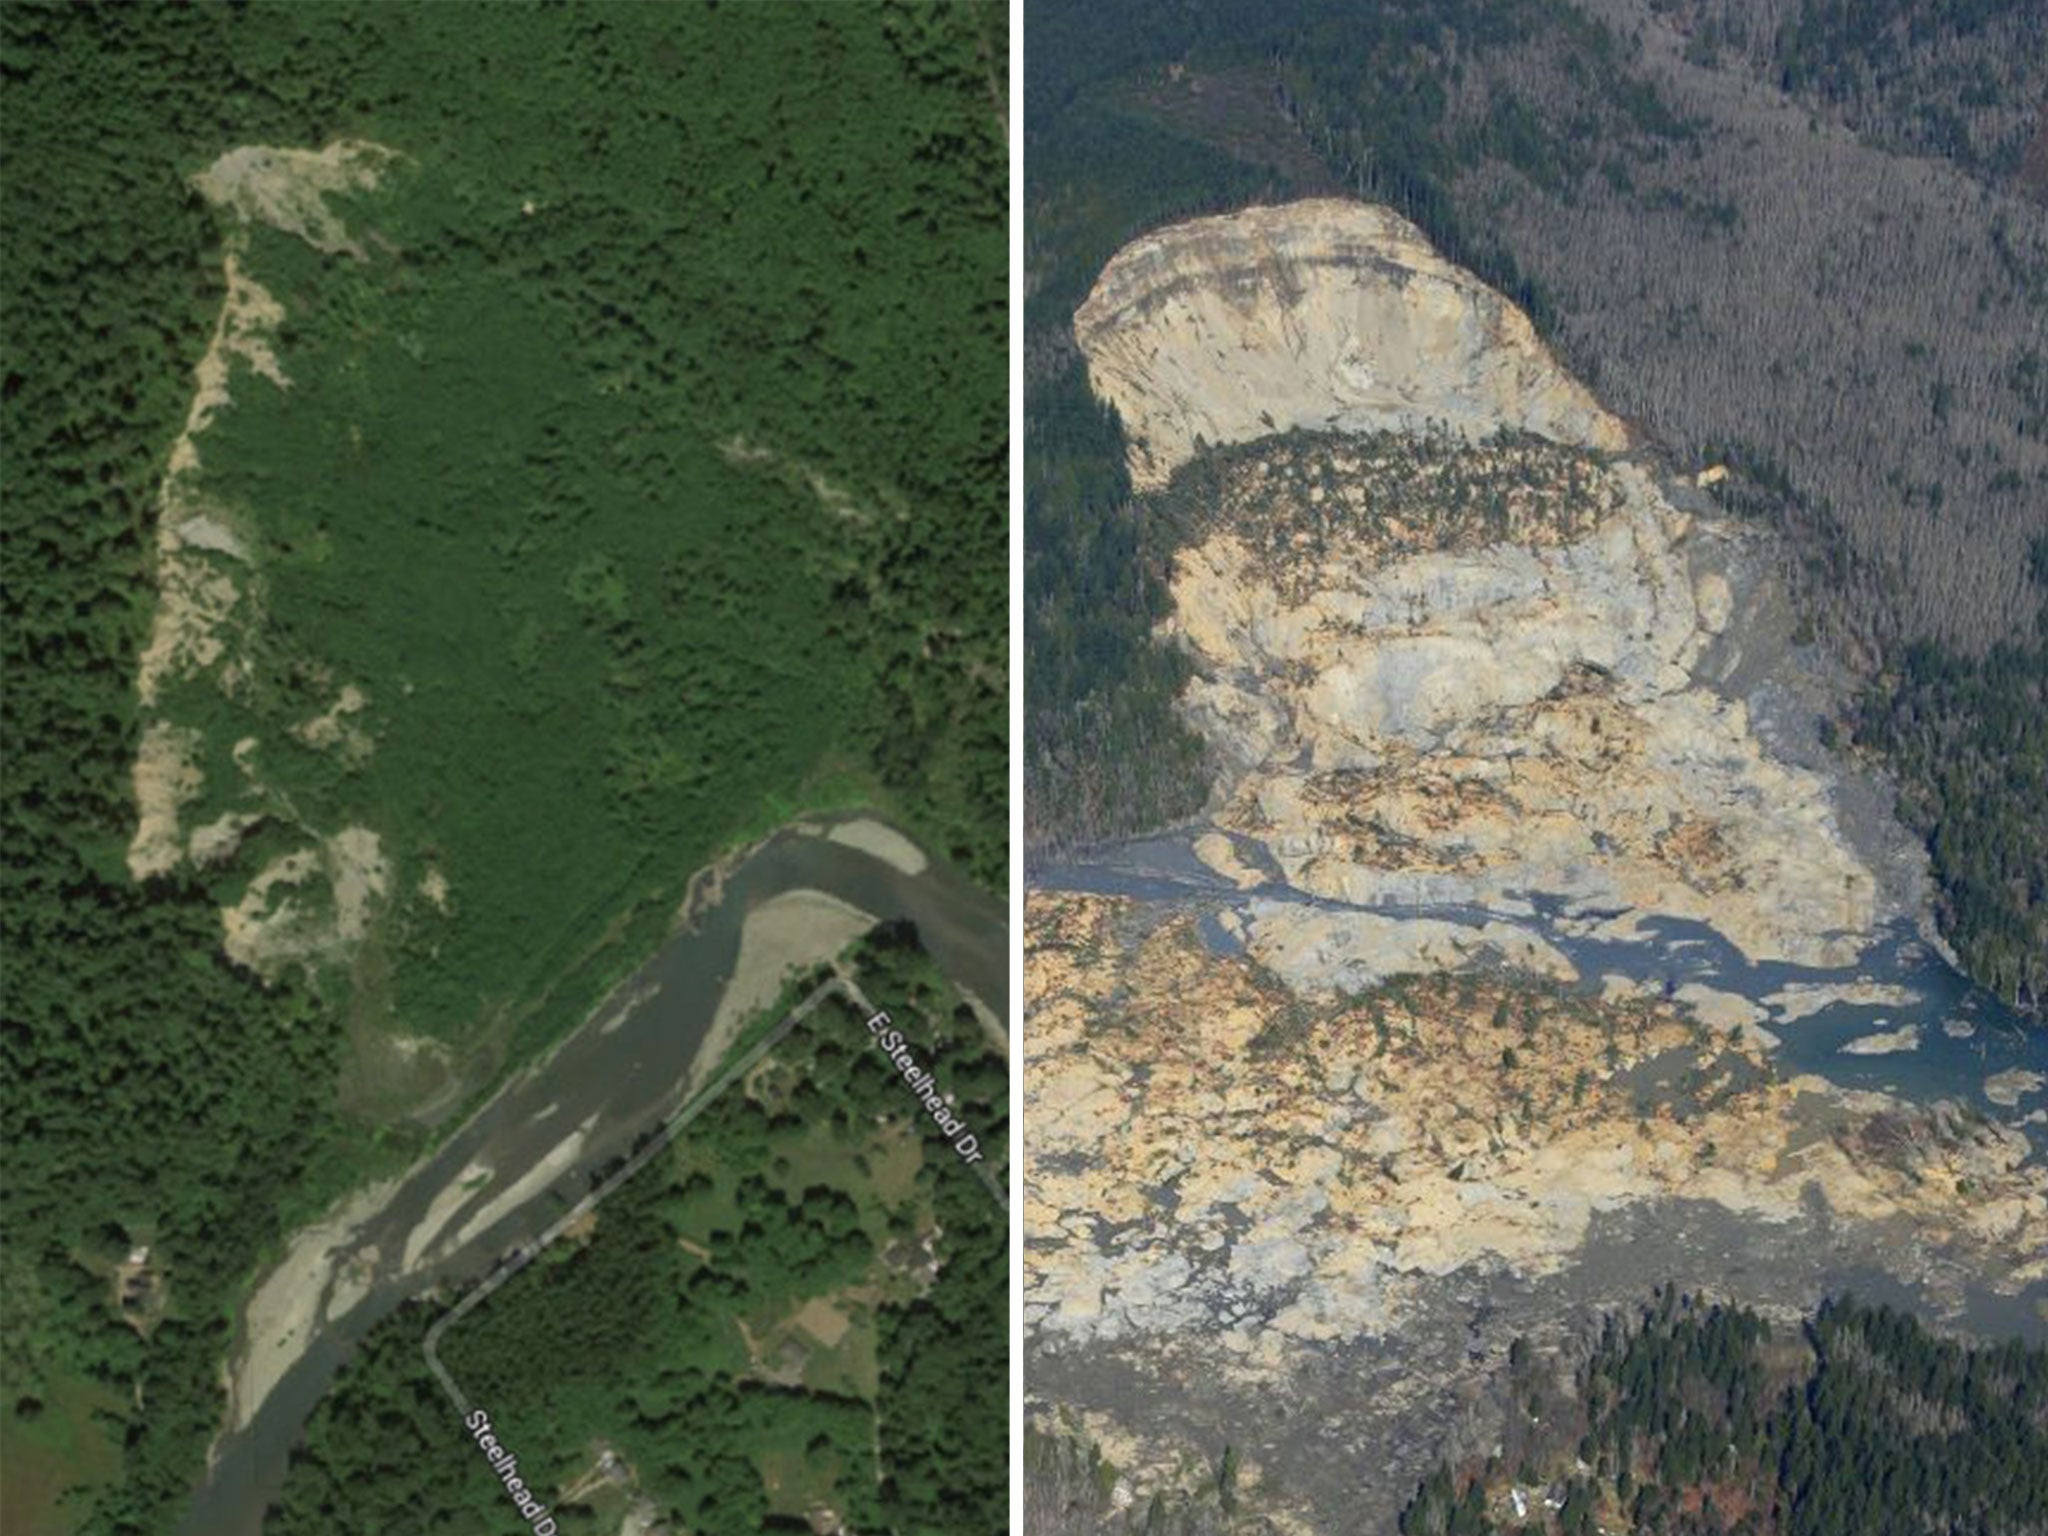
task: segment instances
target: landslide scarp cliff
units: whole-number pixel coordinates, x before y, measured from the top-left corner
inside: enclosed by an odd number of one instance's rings
[[[1783,597],[1759,538],[1625,454],[1627,430],[1555,362],[1515,307],[1436,254],[1410,225],[1376,207],[1315,200],[1178,225],[1136,242],[1112,260],[1074,324],[1094,385],[1126,421],[1133,477],[1180,534],[1163,633],[1196,664],[1180,705],[1220,769],[1209,813],[1301,892],[1354,905],[1469,906],[1519,921],[1531,896],[1555,897],[1577,914],[1660,914],[1708,924],[1751,961],[1852,965],[1879,924],[1905,907],[1847,831],[1831,773],[1779,751],[1753,719],[1756,684],[1798,671],[1781,624]],[[1252,944],[1286,956],[1299,981],[1349,985],[1394,972],[1413,957],[1380,920],[1318,916],[1316,942],[1303,943],[1298,908],[1256,915]]]
[[[1662,469],[1536,341],[1524,317],[1381,210],[1319,200],[1175,226],[1116,256],[1074,322],[1094,388],[1123,418],[1140,516],[1172,544],[1159,637],[1191,664],[1177,707],[1208,746],[1215,780],[1197,823],[1053,874],[1026,905],[1028,1309],[1036,1395],[1119,1446],[1138,1493],[1171,1483],[1190,1446],[1229,1443],[1266,1516],[1299,1530],[1391,1529],[1398,1499],[1358,1482],[1452,1454],[1485,1457],[1499,1429],[1483,1385],[1513,1332],[1552,1337],[1667,1280],[1779,1308],[1876,1275],[1954,1316],[1976,1292],[2026,1318],[2040,1297],[2048,1183],[2019,1114],[1993,1115],[1990,1085],[1839,1078],[1786,1041],[1832,1007],[1900,1009],[1837,1059],[1946,1040],[1932,979],[1900,958],[1923,867],[1874,794],[1823,744],[1809,700],[1833,686],[1797,633],[1770,538]]]
[[[1112,259],[1074,319],[1093,389],[1123,417],[1134,486],[1158,487],[1201,446],[1237,442],[1296,427],[1361,432],[1439,427],[1476,438],[1514,427],[1563,443],[1614,451],[1629,443],[1629,430],[1559,365],[1520,309],[1436,253],[1418,229],[1384,208],[1337,199],[1318,199],[1181,223],[1135,241]]]

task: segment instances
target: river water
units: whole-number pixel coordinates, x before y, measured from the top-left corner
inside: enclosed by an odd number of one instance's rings
[[[378,1255],[368,1293],[353,1308],[320,1326],[305,1351],[272,1389],[249,1424],[220,1442],[210,1479],[196,1491],[179,1536],[256,1536],[283,1482],[291,1450],[352,1349],[401,1303],[441,1286],[459,1290],[486,1274],[502,1255],[533,1238],[589,1188],[591,1172],[628,1153],[634,1140],[679,1106],[692,1063],[733,973],[744,918],[754,906],[788,892],[815,889],[884,920],[905,919],[916,925],[922,944],[952,980],[1004,1019],[1007,1005],[1007,933],[1003,905],[934,859],[914,877],[867,853],[808,831],[788,829],[769,838],[729,872],[712,900],[549,1057],[513,1080],[432,1154],[410,1170],[392,1199],[338,1253],[337,1269],[373,1247]],[[406,1239],[444,1189],[473,1162],[488,1163],[496,1175],[473,1201],[478,1209],[541,1161],[576,1127],[595,1117],[575,1163],[498,1221],[409,1275],[399,1273]],[[459,1208],[443,1230],[460,1232],[470,1211]]]
[[[1361,907],[1310,895],[1279,880],[1277,867],[1268,867],[1268,883],[1242,891],[1196,859],[1190,846],[1201,827],[1090,851],[1030,871],[1033,889],[1064,890],[1186,905],[1199,916],[1203,937],[1220,952],[1236,952],[1240,943],[1217,917],[1259,901],[1406,918],[1435,918],[1473,926],[1504,919],[1519,923],[1564,953],[1593,991],[1609,975],[1671,991],[1694,983],[1759,1004],[1788,986],[1872,983],[1910,990],[1912,1001],[1886,1004],[1832,1002],[1795,1021],[1759,1020],[1782,1041],[1772,1054],[1786,1074],[1813,1073],[1845,1087],[1886,1091],[1916,1103],[1948,1098],[2023,1128],[2034,1145],[2036,1161],[2048,1155],[2048,1090],[2003,1106],[1985,1095],[1986,1079],[2016,1069],[2048,1075],[2048,1035],[1956,971],[1902,919],[1878,930],[1855,966],[1835,970],[1750,960],[1711,927],[1694,921],[1647,916],[1635,925],[1637,938],[1603,936],[1587,931],[1609,914],[1570,913],[1555,899],[1531,895],[1523,911],[1508,913],[1471,907],[1388,905]],[[1866,1035],[1911,1027],[1919,1030],[1916,1048],[1875,1055],[1844,1053],[1842,1047]],[[1236,850],[1249,864],[1271,865],[1257,845],[1240,840]]]
[[[1444,1457],[1483,1456],[1501,1441],[1499,1367],[1517,1336],[1568,1349],[1592,1336],[1604,1314],[1625,1317],[1660,1285],[1675,1281],[1783,1319],[1844,1290],[1984,1338],[2048,1339],[2048,1285],[2001,1287],[1998,1276],[1917,1268],[1889,1246],[1896,1234],[1837,1225],[1820,1206],[1806,1221],[1771,1220],[1700,1198],[1625,1203],[1597,1212],[1567,1263],[1529,1275],[1487,1260],[1402,1280],[1382,1327],[1306,1346],[1280,1366],[1217,1370],[1216,1361],[1235,1357],[1212,1335],[1245,1322],[1221,1312],[1183,1332],[1077,1337],[1050,1331],[1026,1334],[1028,1400],[1043,1413],[1088,1412],[1133,1431],[1146,1455],[1231,1445],[1261,1469],[1307,1526],[1392,1536],[1402,1505],[1422,1477]],[[1920,1102],[1949,1099],[2028,1132],[2036,1167],[2048,1156],[2048,1092],[2002,1104],[1985,1095],[1986,1079],[2013,1068],[2048,1074],[2048,1036],[1969,983],[1902,922],[1875,933],[1855,966],[1837,971],[1751,961],[1707,925],[1653,918],[1609,926],[1616,913],[1576,912],[1536,894],[1508,910],[1398,903],[1365,908],[1313,897],[1292,886],[1256,839],[1232,838],[1237,858],[1265,880],[1242,890],[1193,856],[1200,825],[1034,864],[1026,880],[1033,892],[1067,891],[1131,899],[1153,913],[1185,914],[1216,953],[1241,954],[1252,908],[1283,904],[1469,924],[1513,920],[1563,953],[1596,995],[1607,977],[1623,977],[1657,994],[1700,985],[1759,1005],[1778,1068]],[[1900,988],[1910,1001],[1829,1004],[1795,1020],[1768,1001],[1788,986],[1862,983]],[[1845,1043],[1912,1025],[1918,1028],[1917,1049],[1882,1055],[1843,1054]],[[1163,1198],[1135,1226],[1170,1227],[1174,1208]],[[1134,1250],[1104,1242],[1098,1252],[1115,1263]]]

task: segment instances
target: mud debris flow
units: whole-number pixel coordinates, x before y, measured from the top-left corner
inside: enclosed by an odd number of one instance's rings
[[[1552,1339],[1672,1278],[1784,1313],[1845,1282],[1945,1317],[2048,1331],[2048,1169],[2019,1103],[2048,1054],[1933,956],[1923,855],[1882,810],[1883,794],[1822,744],[1812,702],[1832,684],[1817,656],[1794,642],[1768,536],[1724,517],[1693,475],[1657,462],[1537,341],[1527,319],[1383,210],[1325,199],[1193,221],[1145,236],[1111,260],[1073,326],[1094,389],[1123,419],[1141,512],[1170,519],[1181,539],[1162,636],[1195,663],[1179,704],[1217,769],[1208,805],[1194,824],[1038,869],[1026,908],[1026,1311],[1032,1404],[1102,1444],[1143,1497],[1230,1443],[1240,1481],[1280,1529],[1388,1529],[1410,1487],[1441,1455],[1484,1454],[1494,1429],[1483,1373],[1516,1332]]]

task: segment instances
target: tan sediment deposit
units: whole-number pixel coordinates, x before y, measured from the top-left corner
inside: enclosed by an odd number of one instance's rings
[[[1536,935],[1507,921],[1468,925],[1433,919],[1319,910],[1288,902],[1252,901],[1244,914],[1247,951],[1278,977],[1304,995],[1362,992],[1398,975],[1502,965],[1557,981],[1577,980],[1577,971],[1559,951]]]
[[[131,876],[139,881],[175,869],[184,854],[180,824],[181,809],[198,794],[204,778],[195,760],[201,740],[199,732],[158,719],[144,728],[131,774],[139,822],[126,856]]]
[[[321,252],[366,259],[365,251],[329,200],[334,196],[373,191],[398,154],[384,146],[361,140],[338,140],[316,150],[250,144],[230,151],[192,179],[194,185],[214,206],[231,210],[243,224],[261,223],[294,235]]]
[[[1382,207],[1324,198],[1194,220],[1139,238],[1113,257],[1075,316],[1074,328],[1095,392],[1116,407],[1124,423],[1134,486],[1158,487],[1203,444],[1231,444],[1298,427],[1359,432],[1440,428],[1484,436],[1504,424],[1564,443],[1614,450],[1626,446],[1628,430],[1557,364],[1521,310],[1437,254],[1417,228]]]
[[[265,976],[274,976],[293,962],[310,964],[351,950],[366,934],[373,915],[388,890],[390,873],[378,834],[362,827],[348,827],[318,843],[283,854],[259,871],[236,904],[223,909],[224,949],[231,959]]]
[[[224,504],[208,487],[201,447],[212,426],[250,378],[281,391],[292,386],[278,349],[285,306],[249,272],[251,223],[267,224],[326,252],[365,256],[334,197],[371,191],[397,155],[380,145],[343,140],[315,151],[250,145],[231,150],[192,178],[195,189],[234,219],[221,245],[223,301],[206,349],[194,366],[191,399],[158,493],[155,559],[157,601],[135,678],[144,726],[133,775],[138,818],[127,861],[137,880],[171,872],[189,860],[196,867],[228,865],[240,854],[244,833],[261,821],[302,834],[304,842],[257,872],[241,900],[222,909],[223,945],[230,957],[269,976],[290,960],[312,965],[345,957],[364,934],[389,881],[376,833],[362,827],[319,828],[302,825],[287,797],[270,789],[253,769],[261,742],[253,736],[236,745],[239,780],[207,783],[198,770],[206,742],[177,695],[196,686],[245,700],[252,654],[267,616],[258,512]],[[367,694],[353,686],[342,688],[327,711],[306,721],[277,721],[277,731],[355,762],[368,754]],[[180,822],[189,807],[200,823],[187,839]]]
[[[187,856],[195,868],[201,869],[226,861],[236,853],[246,832],[265,818],[259,813],[230,811],[193,830],[187,844]]]
[[[373,1284],[376,1267],[381,1260],[381,1252],[377,1245],[369,1244],[336,1269],[323,1316],[326,1322],[331,1323],[344,1317],[367,1296]]]
[[[1918,1050],[1922,1033],[1917,1025],[1907,1025],[1892,1029],[1876,1031],[1849,1041],[1840,1047],[1841,1054],[1864,1056],[1891,1054]]]
[[[360,1228],[379,1213],[400,1185],[396,1179],[358,1191],[336,1207],[327,1218],[298,1232],[279,1265],[266,1276],[250,1300],[245,1313],[245,1339],[229,1371],[229,1423],[234,1430],[246,1426],[274,1386],[302,1354],[318,1322],[323,1298],[336,1277],[335,1252],[348,1244]]]
[[[1722,604],[1700,600],[1722,537],[1667,505],[1647,473],[1516,445],[1402,459],[1398,442],[1253,448],[1198,494],[1213,531],[1176,558],[1167,631],[1197,662],[1182,704],[1225,768],[1213,816],[1227,830],[1263,844],[1294,887],[1356,905],[1472,905],[1511,915],[1519,892],[1546,892],[1587,908],[1641,910],[1709,923],[1752,959],[1838,966],[1854,962],[1879,910],[1876,880],[1841,834],[1828,781],[1771,755],[1751,727],[1745,706],[1702,683],[1695,673],[1728,618]],[[1300,495],[1297,456],[1320,461],[1312,489],[1358,505],[1326,514]],[[1477,510],[1452,476],[1490,503],[1508,485],[1521,495],[1496,515]]]
[[[1921,995],[1913,989],[1893,984],[1859,980],[1845,983],[1793,983],[1780,988],[1764,997],[1761,1002],[1771,1010],[1776,1022],[1794,1023],[1837,1004],[1902,1007],[1917,1003]]]
[[[2048,1090],[2048,1075],[2022,1068],[2013,1068],[1987,1076],[1982,1086],[1985,1097],[1993,1103],[2006,1108],[2016,1108],[2022,1098]]]
[[[1135,940],[1123,928],[1134,909],[1113,899],[1035,894],[1027,900],[1026,1163],[1026,1311],[1035,1329],[1075,1339],[1213,1333],[1222,1364],[1260,1372],[1283,1366],[1302,1345],[1380,1335],[1399,1327],[1406,1296],[1428,1277],[1480,1264],[1536,1276],[1557,1271],[1581,1249],[1593,1215],[1634,1202],[1693,1198],[1771,1222],[1811,1221],[1805,1202],[1818,1195],[1837,1221],[1911,1233],[1898,1258],[1910,1270],[1914,1245],[1963,1250],[2004,1287],[2048,1274],[2048,1172],[2024,1165],[2028,1145],[2016,1132],[1942,1104],[1929,1108],[1771,1074],[1761,1051],[1658,1002],[1608,1003],[1526,983],[1441,975],[1408,979],[1349,1000],[1302,998],[1251,962],[1208,953],[1189,918],[1173,916]]]
[[[1205,866],[1242,889],[1251,889],[1262,883],[1263,877],[1241,858],[1232,839],[1221,832],[1210,830],[1197,837],[1192,844],[1192,851]]]
[[[924,872],[929,862],[924,852],[908,838],[890,827],[870,819],[861,818],[839,823],[830,830],[828,840],[855,848],[885,862],[905,875],[916,876]]]
[[[1722,1033],[1730,1029],[1742,1030],[1758,1024],[1764,1015],[1763,1010],[1742,996],[1692,981],[1677,988],[1672,999],[1695,1018]]]
[[[417,886],[418,893],[437,911],[445,915],[450,912],[451,890],[445,873],[437,867],[429,866],[422,875]]]
[[[156,546],[158,601],[149,637],[138,664],[137,690],[144,707],[155,705],[164,682],[200,675],[219,665],[226,651],[225,632],[243,598],[249,555],[244,542],[202,492],[198,442],[230,399],[231,368],[237,363],[280,390],[291,386],[273,350],[273,339],[285,316],[282,305],[241,269],[239,250],[231,241],[222,258],[226,292],[209,346],[194,368],[194,390],[184,426],[173,446],[159,495]]]
[[[369,705],[369,696],[358,685],[348,684],[340,689],[331,705],[321,713],[294,724],[290,729],[290,734],[304,745],[322,751],[336,751],[347,763],[356,764],[366,759],[373,751],[373,744],[357,718]]]
[[[573,1166],[599,1116],[593,1113],[530,1167],[510,1186],[493,1194],[491,1199],[467,1219],[451,1243],[451,1247],[459,1248],[477,1238],[563,1175]]]
[[[437,1193],[420,1220],[407,1235],[401,1256],[401,1272],[411,1273],[459,1209],[473,1199],[494,1174],[492,1164],[472,1160]]]
[[[796,890],[779,895],[751,909],[743,922],[741,941],[732,976],[720,998],[712,1024],[691,1066],[690,1090],[703,1087],[749,1020],[772,1005],[791,973],[807,966],[829,962],[876,923],[873,916],[837,898],[815,890]]]
[[[286,318],[283,305],[245,270],[246,235],[234,230],[223,245],[222,266],[225,294],[208,347],[194,367],[192,399],[160,490],[157,541],[159,602],[136,682],[143,704],[152,706],[165,679],[203,674],[220,663],[226,646],[221,631],[242,595],[243,575],[251,560],[247,541],[202,493],[199,443],[221,410],[233,405],[231,385],[236,366],[282,390],[291,385],[275,350],[276,334]],[[325,198],[335,191],[373,189],[383,166],[396,156],[379,146],[349,142],[314,152],[250,145],[229,152],[192,180],[214,206],[232,210],[243,224],[256,220],[300,236],[318,249],[360,251]]]

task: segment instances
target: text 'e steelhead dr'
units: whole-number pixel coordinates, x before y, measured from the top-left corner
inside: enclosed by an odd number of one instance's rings
[[[966,1130],[964,1121],[954,1113],[946,1097],[937,1091],[935,1074],[920,1068],[902,1032],[894,1028],[890,1014],[885,1010],[874,1013],[867,1021],[867,1027],[877,1044],[919,1099],[941,1132],[948,1136],[955,1151],[968,1166],[981,1162],[984,1155],[974,1134]]]

